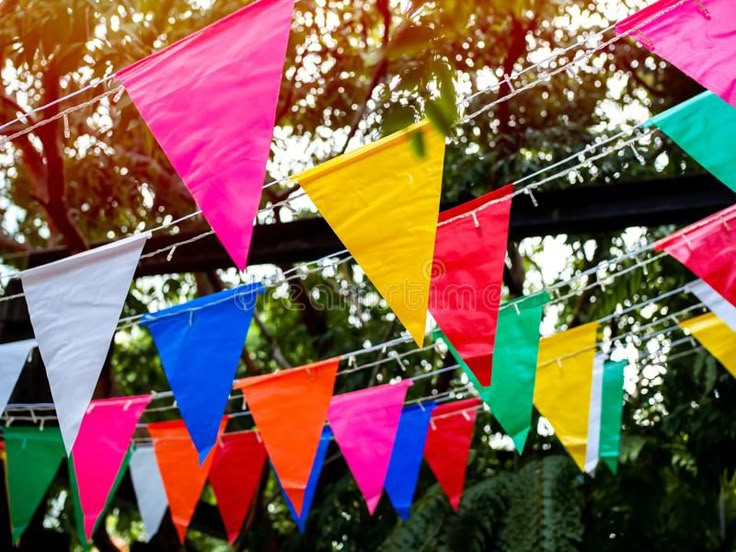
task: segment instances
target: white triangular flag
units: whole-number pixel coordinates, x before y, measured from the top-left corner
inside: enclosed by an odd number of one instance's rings
[[[700,279],[691,283],[686,286],[687,290],[693,294],[734,331],[736,332],[736,308],[705,282]]]
[[[0,414],[4,411],[6,407],[21,372],[31,351],[36,345],[36,341],[32,339],[25,340],[7,343],[0,345]]]
[[[136,498],[146,534],[146,543],[157,533],[168,506],[167,499],[154,451],[153,446],[142,446],[138,445],[135,449],[131,457],[129,464],[132,481]]]
[[[127,238],[59,261],[21,272],[21,277],[33,329],[46,370],[66,450],[70,454],[87,407],[91,399],[104,363],[143,247],[150,234],[146,233]]]
[[[595,355],[593,370],[593,376],[591,386],[591,392],[587,441],[585,468],[586,473],[591,473],[597,466],[599,458],[600,430],[602,405],[603,377],[604,365],[606,356],[602,354]]]

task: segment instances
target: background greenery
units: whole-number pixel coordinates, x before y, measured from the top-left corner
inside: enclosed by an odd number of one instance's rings
[[[577,71],[562,74],[456,128],[456,101],[539,59],[552,48],[573,43],[590,28],[601,28],[641,6],[638,1],[518,0],[465,1],[298,0],[279,104],[269,179],[289,175],[427,115],[452,136],[446,160],[443,201],[463,201],[537,170],[632,122],[669,107],[698,92],[694,83],[627,40],[597,54]],[[673,360],[633,366],[628,370],[622,465],[617,477],[601,468],[594,478],[581,475],[550,432],[535,435],[522,458],[510,451],[496,423],[485,413],[479,417],[462,506],[454,515],[425,465],[412,518],[401,524],[385,499],[372,518],[333,443],[305,536],[298,535],[272,477],[265,478],[236,549],[395,550],[596,550],[611,549],[732,550],[736,545],[736,382],[703,352]],[[4,147],[0,155],[1,249],[8,254],[65,243],[77,252],[96,240],[111,239],[191,212],[196,207],[126,95],[115,103],[110,97],[69,117],[67,133],[61,120]],[[1,122],[88,84],[243,6],[241,0],[0,0]],[[328,357],[399,335],[401,327],[357,267],[347,264],[269,292],[261,301],[238,375],[252,375]],[[669,228],[639,229],[624,233],[555,236],[509,243],[509,269],[505,279],[509,297],[536,289],[668,232]],[[548,309],[545,332],[591,320],[681,285],[692,277],[674,261],[666,260]],[[546,187],[604,186],[657,174],[672,175],[701,170],[673,145],[657,136],[647,147],[623,150],[572,177]],[[103,375],[100,394],[126,394],[168,387],[150,336],[137,329],[118,336],[111,363]],[[153,310],[239,281],[233,270],[136,280],[123,315]],[[111,550],[142,538],[136,507],[118,501],[105,531],[95,536],[98,547]],[[611,332],[619,334],[687,305],[691,299],[680,296],[613,322]],[[71,509],[62,483],[50,493],[45,525],[72,533]],[[339,378],[337,393],[362,387],[397,376],[397,363]],[[445,390],[463,382],[453,374],[414,385],[412,397]],[[191,530],[186,547],[195,550],[228,549],[223,542]],[[349,300],[344,309],[319,309],[325,284]],[[444,362],[434,353],[406,362],[406,374]],[[297,212],[279,209],[262,224],[315,215],[307,208]],[[275,186],[264,193],[263,206],[288,198],[292,189]],[[463,109],[471,113],[497,96],[484,92]],[[153,544],[161,549],[176,548],[170,534]],[[207,228],[203,219],[184,224],[183,230]],[[667,347],[667,336],[646,345],[652,350]],[[147,414],[147,422],[168,416]],[[214,502],[208,489],[202,499]]]

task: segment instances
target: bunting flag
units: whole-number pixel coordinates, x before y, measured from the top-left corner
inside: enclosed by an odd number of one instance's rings
[[[736,154],[736,146],[732,138],[731,129],[736,128],[736,108],[711,92],[705,92],[656,116],[645,123],[646,127],[656,126],[665,133],[686,152],[709,172],[715,176],[732,190],[736,192],[736,169],[732,161]]]
[[[430,311],[439,326],[482,385],[487,387],[491,382],[492,354],[495,341],[498,314],[502,288],[503,268],[506,254],[511,203],[512,185],[508,185],[455,208],[441,213],[437,231],[430,297]]]
[[[703,280],[698,280],[687,285],[688,291],[694,295],[710,310],[714,313],[736,333],[736,307],[727,301],[707,284]]]
[[[220,422],[226,406],[253,314],[258,294],[264,290],[262,284],[249,284],[196,299],[144,317],[141,322],[151,333],[157,346],[165,372],[183,419],[199,453],[200,464],[204,460],[216,442]]]
[[[259,0],[221,20],[122,70],[116,74],[159,143],[237,267],[242,271],[245,267],[268,161],[283,69],[290,30],[293,0]]]
[[[0,344],[0,414],[4,411],[15,387],[16,383],[29,356],[31,351],[36,345],[35,339],[29,339],[25,340]]]
[[[301,515],[307,486],[332,396],[339,358],[335,358],[302,367],[244,379],[235,383],[235,387],[241,389],[272,463],[286,494],[291,500],[297,515]]]
[[[598,324],[593,322],[557,334],[541,340],[539,350],[534,402],[541,415],[545,417],[553,427],[558,438],[581,470],[585,469],[587,434],[594,359],[596,351],[596,339]]]
[[[198,453],[189,437],[187,429],[182,420],[171,421],[148,424],[147,429],[152,438],[157,461],[166,494],[171,515],[181,543],[185,542],[186,532],[207,478],[213,459],[212,452],[200,466]],[[223,431],[226,423],[223,419],[219,431]]]
[[[151,399],[151,395],[97,400],[91,402],[84,418],[72,452],[73,463],[83,518],[84,536],[89,540],[100,516],[105,508],[110,492],[117,477],[129,448],[129,444],[141,415]]]
[[[600,421],[599,454],[600,460],[607,465],[613,474],[617,474],[620,451],[621,432],[624,398],[624,371],[627,361],[618,361],[616,362],[605,362],[603,369],[603,378]]]
[[[430,420],[430,428],[428,433],[424,452],[424,456],[448,499],[454,510],[458,510],[465,482],[467,463],[471,445],[475,421],[477,414],[477,407],[482,403],[478,398],[472,398],[438,406],[433,410]]]
[[[161,523],[168,507],[166,493],[158,466],[153,446],[137,445],[133,452],[129,463],[130,473],[139,510],[145,530],[147,543],[158,531]]]
[[[725,299],[736,307],[736,204],[687,227],[657,242],[653,248],[657,251],[665,251],[686,266]]]
[[[696,0],[682,2],[678,0],[659,0],[617,24],[616,29],[619,34],[630,33],[644,46],[685,73],[706,88],[714,92],[732,105],[736,106],[736,62],[732,54],[736,49],[736,35],[733,31],[733,22],[736,18],[736,4],[731,0]]]
[[[501,309],[498,322],[497,340],[504,345],[495,349],[493,357],[493,384],[487,392],[480,394],[489,405],[493,415],[513,441],[518,452],[522,454],[531,427],[535,384],[540,337],[540,325],[543,314],[544,306],[551,299],[545,291],[544,292],[520,298],[507,304]]]
[[[436,405],[431,402],[404,407],[402,412],[390,462],[384,485],[387,494],[398,515],[404,520],[408,519],[417,484],[430,421],[430,416]]]
[[[395,384],[381,385],[335,396],[331,402],[328,414],[328,421],[343,455],[366,501],[369,513],[373,514],[380,500],[393,449],[402,409],[408,388],[412,384],[411,380],[403,380]]]
[[[261,479],[266,458],[266,450],[257,433],[253,431],[222,434],[219,444],[215,449],[213,460],[209,475],[209,480],[215,495],[220,513],[223,519],[230,544],[234,543],[240,532]]]
[[[588,419],[588,425],[585,466],[585,472],[592,473],[598,465],[599,453],[599,442],[601,426],[601,417],[603,378],[603,368],[606,358],[605,354],[596,354],[594,360],[593,371],[591,385],[590,403]]]
[[[736,333],[724,322],[713,313],[708,313],[679,323],[681,327],[690,331],[700,344],[724,366],[732,375],[736,378]]]
[[[319,480],[333,434],[329,427],[325,427],[321,436],[317,451],[308,482],[305,490],[301,515],[297,514],[291,501],[285,492],[277,474],[276,478],[283,494],[291,515],[302,535],[306,529],[306,523],[311,506],[313,502]]]
[[[37,427],[4,426],[3,433],[5,443],[7,487],[13,542],[17,543],[41,503],[58,471],[65,454],[64,444],[59,429],[54,427],[47,427],[43,430]]]
[[[150,234],[146,233],[134,236],[55,262],[21,272],[21,278],[30,317],[42,359],[46,368],[49,383],[67,453],[70,454],[108,352],[143,247]]]
[[[294,178],[299,183],[420,347],[423,343],[442,181],[445,145],[445,137],[425,121],[322,164]]]

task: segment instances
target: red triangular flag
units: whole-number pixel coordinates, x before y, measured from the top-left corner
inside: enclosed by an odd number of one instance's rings
[[[339,357],[305,366],[237,381],[234,386],[241,389],[272,463],[286,494],[292,502],[297,515],[301,515],[305,492],[319,444],[333,392]]]
[[[259,0],[117,73],[140,113],[238,268],[244,270],[251,241],[253,222],[258,209],[269,155],[286,50],[290,31],[293,0]]]
[[[430,312],[445,335],[484,387],[491,384],[492,353],[495,342],[496,328],[502,288],[503,269],[507,246],[512,187],[508,185],[450,210],[441,213],[437,230],[430,296]]]
[[[343,455],[367,503],[369,514],[373,514],[380,500],[392,453],[407,389],[412,384],[411,380],[403,380],[397,384],[387,384],[338,395],[332,399],[328,415],[328,421]]]
[[[257,433],[253,431],[223,434],[215,448],[214,457],[209,476],[209,480],[217,500],[218,507],[224,522],[229,542],[233,543],[239,534],[262,476],[263,468],[266,458],[266,450]]]
[[[736,204],[670,235],[655,244],[655,250],[659,251],[663,250],[680,261],[733,305],[736,305]]]
[[[481,401],[477,398],[473,398],[442,405],[435,408],[432,413],[430,420],[430,426],[424,452],[424,456],[455,511],[458,509],[464,486],[468,458],[472,441],[473,431],[478,407]]]
[[[198,453],[190,437],[186,426],[182,419],[148,424],[147,429],[153,441],[154,450],[165,490],[172,518],[181,543],[185,542],[186,532],[203,489],[213,459],[214,448],[200,466]],[[221,433],[225,428],[226,420],[222,420],[220,428]]]

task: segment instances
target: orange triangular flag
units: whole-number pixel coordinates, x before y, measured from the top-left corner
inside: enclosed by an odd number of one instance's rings
[[[305,492],[331,400],[339,359],[335,358],[305,366],[262,376],[247,378],[236,382],[234,387],[242,389],[246,402],[265,445],[270,459],[286,494],[291,501],[297,514],[301,514]]]
[[[190,438],[187,428],[182,420],[171,421],[148,424],[147,429],[153,441],[154,450],[165,490],[172,518],[181,542],[184,543],[187,529],[190,522],[205,483],[213,458],[214,448],[200,466],[198,453]],[[227,420],[222,420],[220,428],[221,433],[224,429]]]

